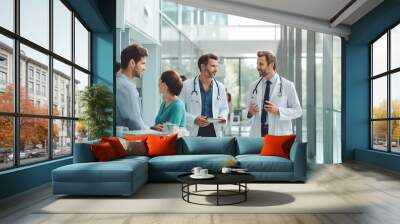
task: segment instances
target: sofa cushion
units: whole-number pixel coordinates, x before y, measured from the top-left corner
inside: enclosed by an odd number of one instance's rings
[[[229,159],[236,159],[230,155],[221,155],[209,154],[207,155],[185,155],[163,156],[155,157],[149,160],[149,170],[153,172],[155,171],[172,172],[170,171],[177,172],[191,172],[192,167],[202,167],[208,169],[212,172],[218,171],[226,164]]]
[[[241,168],[247,168],[249,172],[292,172],[293,170],[293,163],[289,160],[282,157],[272,156],[249,155],[239,155],[235,157],[238,161]]]
[[[115,160],[112,162],[125,162],[129,163],[133,160],[143,161],[144,162],[149,162],[147,161],[151,158],[146,156],[131,155],[130,156],[126,156],[126,157]]]
[[[74,147],[73,160],[74,163],[80,163],[91,162],[95,162],[96,160],[92,151],[91,150],[91,145],[94,144],[99,144],[100,142],[100,140],[93,140],[95,141],[91,141],[85,142],[75,143]]]
[[[103,142],[108,142],[112,147],[114,151],[117,158],[121,158],[126,156],[126,152],[123,146],[117,137],[104,137],[100,140]]]
[[[79,163],[67,165],[53,170],[53,181],[62,182],[128,182],[132,181],[133,173],[147,171],[146,167],[147,163],[139,159],[132,159],[128,160],[118,160],[106,162]],[[147,176],[147,172],[142,174]]]
[[[290,150],[292,145],[296,138],[296,135],[289,135],[279,136],[269,135],[267,134],[264,138],[264,144],[262,149],[260,153],[260,155],[265,156],[278,156],[283,157],[287,159],[290,159]]]
[[[181,147],[177,147],[177,154],[191,155],[210,154],[217,154],[234,155],[235,151],[235,139],[231,137],[224,137],[220,138],[210,137],[183,137],[181,143]]]
[[[154,157],[155,156],[171,155],[175,155],[176,153],[176,148],[177,134],[173,135],[167,136],[155,136],[157,135],[147,137],[146,142],[148,149],[148,156]]]
[[[113,160],[118,158],[115,151],[110,143],[106,142],[104,142],[97,144],[93,144],[91,145],[91,149],[96,159],[96,161],[100,161],[101,162]]]
[[[236,148],[236,155],[253,154],[258,154],[260,153],[263,146],[263,138],[261,137],[237,137],[236,139],[237,143]]]
[[[124,139],[129,140],[137,140],[146,141],[147,137],[151,135],[126,135],[125,134]]]
[[[147,155],[147,151],[146,144],[144,141],[140,140],[127,140],[122,138],[118,138],[121,143],[123,146],[127,156],[130,155],[136,155],[145,156]]]

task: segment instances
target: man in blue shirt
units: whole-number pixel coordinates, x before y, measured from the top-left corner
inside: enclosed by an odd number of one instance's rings
[[[121,68],[118,72],[116,76],[116,126],[122,126],[127,127],[131,130],[141,130],[149,128],[145,125],[141,115],[139,99],[139,94],[135,84],[133,81],[133,78],[141,78],[142,75],[145,69],[146,61],[148,54],[147,50],[141,46],[137,44],[133,44],[124,49],[121,53]]]
[[[212,53],[201,55],[198,61],[198,66],[200,74],[191,79],[186,80],[182,91],[180,97],[184,101],[186,109],[186,124],[191,136],[213,137],[222,136],[222,128],[226,122],[228,114],[228,107],[224,85],[215,78],[218,68],[218,57]]]

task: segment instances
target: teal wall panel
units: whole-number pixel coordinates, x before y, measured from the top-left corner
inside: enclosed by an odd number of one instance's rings
[[[344,82],[345,104],[345,135],[343,151],[343,160],[356,160],[388,169],[395,170],[400,170],[400,160],[399,156],[391,154],[378,152],[370,150],[370,136],[369,108],[370,104],[369,87],[369,44],[390,27],[400,22],[400,0],[386,0],[352,26],[351,34],[348,40],[344,43],[345,55],[345,78]]]

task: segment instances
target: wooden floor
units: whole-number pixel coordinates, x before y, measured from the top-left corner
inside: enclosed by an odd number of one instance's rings
[[[345,163],[347,164],[319,166],[314,165],[309,172],[308,183],[316,183],[324,187],[350,203],[353,201],[362,202],[367,205],[361,213],[353,214],[235,214],[123,214],[37,214],[33,213],[37,208],[46,204],[54,200],[49,185],[40,187],[29,192],[27,192],[0,202],[0,223],[27,223],[31,224],[70,223],[82,223],[86,224],[93,223],[122,224],[134,223],[141,224],[154,224],[158,223],[167,224],[193,223],[204,224],[208,223],[213,224],[225,223],[234,224],[243,223],[248,224],[257,223],[302,223],[306,224],[319,223],[359,223],[400,224],[400,174],[391,172],[357,163]]]

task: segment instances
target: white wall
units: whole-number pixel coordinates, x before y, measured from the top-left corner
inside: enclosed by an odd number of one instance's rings
[[[127,25],[135,27],[143,32],[153,39],[154,41],[159,42],[159,28],[160,24],[159,19],[159,14],[160,0],[117,0],[117,28],[126,28]]]
[[[159,81],[160,73],[160,47],[154,43],[150,45],[144,45],[145,48],[147,48],[149,55],[147,59],[147,66],[142,78],[142,116],[145,123],[150,126],[154,125],[155,119],[159,109],[160,103],[160,97],[158,85]]]

